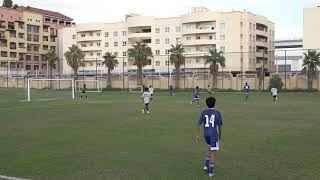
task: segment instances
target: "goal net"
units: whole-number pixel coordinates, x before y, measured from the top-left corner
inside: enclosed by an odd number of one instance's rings
[[[27,93],[27,101],[46,101],[62,99],[74,99],[74,80],[72,79],[33,79],[31,78],[27,80],[27,89],[26,87]]]
[[[86,87],[86,92],[102,92],[102,88],[101,84],[102,84],[100,80],[75,80],[75,92],[82,92],[80,91],[84,88],[84,84]]]

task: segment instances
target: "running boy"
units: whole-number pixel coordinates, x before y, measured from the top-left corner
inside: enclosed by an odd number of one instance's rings
[[[209,95],[213,94],[212,93],[212,87],[211,89],[210,85],[208,85],[207,90]]]
[[[88,99],[88,97],[86,93],[86,84],[84,84],[82,89],[82,93],[80,99],[82,99],[85,94],[86,99]]]
[[[149,105],[151,97],[150,93],[149,92],[147,87],[146,89],[145,87],[144,92],[142,96],[142,98],[144,105],[144,109],[142,111],[143,115],[145,113],[149,114],[150,113],[149,109]]]
[[[197,85],[196,88],[194,92],[193,99],[191,102],[192,106],[194,102],[197,102],[197,107],[201,106],[200,105],[200,93],[199,88]]]
[[[149,88],[149,92],[151,96],[152,99],[154,93],[154,89],[150,84]]]
[[[204,170],[209,172],[209,177],[213,177],[215,173],[215,163],[216,151],[219,151],[222,133],[222,118],[220,112],[214,109],[215,104],[216,100],[214,97],[210,97],[206,99],[206,104],[208,108],[202,112],[198,121],[196,131],[196,143],[198,144],[200,141],[200,126],[203,125],[204,131],[204,138],[208,146],[208,153],[206,157],[205,158],[205,163]]]
[[[277,103],[278,100],[277,93],[278,92],[277,88],[271,88],[271,94],[273,97],[274,103]]]
[[[243,86],[243,91],[245,94],[245,103],[247,103],[249,98],[250,88],[250,87],[247,83],[246,81],[244,88]]]

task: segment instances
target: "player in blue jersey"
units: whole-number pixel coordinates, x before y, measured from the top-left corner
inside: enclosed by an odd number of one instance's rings
[[[197,107],[201,106],[200,105],[200,93],[199,88],[197,85],[196,88],[194,92],[193,99],[191,102],[192,105],[194,102],[197,102]]]
[[[243,86],[243,91],[245,94],[245,103],[247,103],[249,98],[249,94],[251,90],[250,91],[250,87],[246,82],[244,88]]]
[[[198,121],[196,131],[196,143],[198,144],[200,141],[200,129],[201,125],[203,125],[204,131],[204,138],[209,147],[207,156],[205,158],[205,163],[204,170],[209,172],[209,177],[213,177],[215,173],[215,163],[216,151],[219,151],[221,141],[222,131],[222,117],[219,111],[215,110],[214,108],[216,100],[214,97],[210,97],[206,99],[206,103],[208,108],[203,111],[202,112]]]

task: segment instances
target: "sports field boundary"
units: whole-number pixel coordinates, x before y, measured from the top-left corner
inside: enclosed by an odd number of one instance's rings
[[[12,177],[1,175],[0,174],[0,179],[11,180],[31,180],[29,179],[15,177]]]

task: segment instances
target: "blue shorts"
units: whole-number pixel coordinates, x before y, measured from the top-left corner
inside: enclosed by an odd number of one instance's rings
[[[215,141],[211,139],[213,138],[206,136],[205,138],[206,142],[208,145],[210,150],[213,151],[219,151],[219,141]]]

